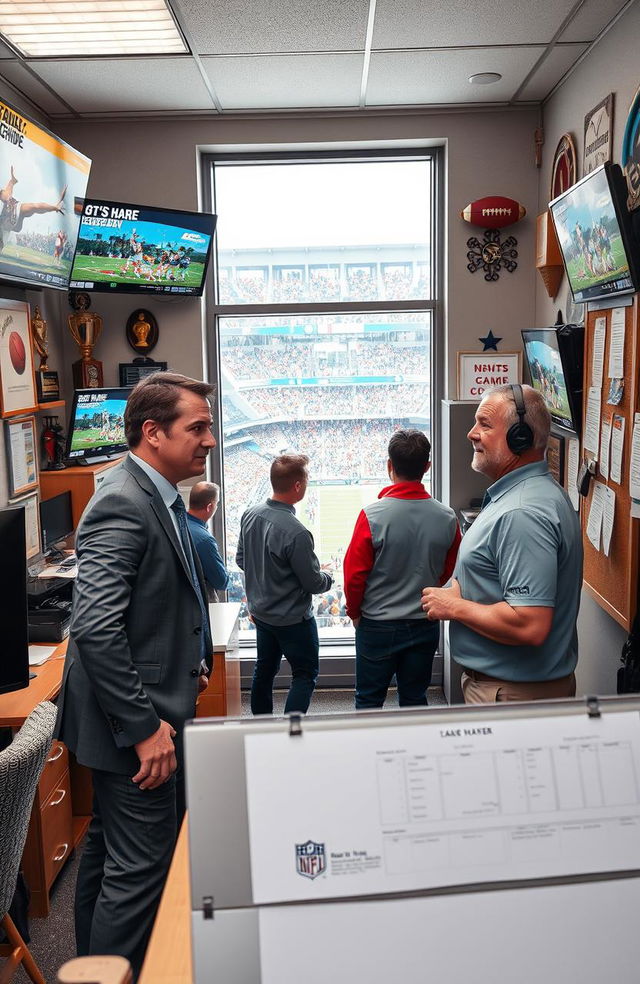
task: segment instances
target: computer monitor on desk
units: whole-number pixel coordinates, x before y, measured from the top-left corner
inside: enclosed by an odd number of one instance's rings
[[[70,491],[65,491],[40,503],[40,517],[43,553],[48,556],[62,553],[56,546],[73,534],[74,528],[72,514],[72,499]]]

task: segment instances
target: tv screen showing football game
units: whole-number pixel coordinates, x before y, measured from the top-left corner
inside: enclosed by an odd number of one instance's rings
[[[210,213],[194,213],[144,206],[87,199],[84,205],[72,271],[70,286],[75,289],[109,292],[149,293],[198,296],[202,294],[217,216]]]
[[[81,205],[85,195],[91,164],[90,160],[40,125],[5,102],[0,100],[0,279],[11,282],[64,289],[68,288],[72,261],[79,226]]]
[[[634,292],[634,286],[627,245],[623,214],[616,209],[616,182],[620,179],[614,165],[606,164],[591,173],[550,203],[550,207],[570,286],[576,302],[583,302],[617,293]]]
[[[124,413],[130,389],[126,388],[78,389],[74,395],[67,441],[67,459],[75,463],[81,463],[82,459],[90,463],[99,460],[107,460],[127,450],[127,445],[124,429]]]
[[[533,388],[540,392],[555,425],[577,432],[580,423],[574,411],[574,400],[563,365],[555,329],[523,330],[522,333],[526,359]]]

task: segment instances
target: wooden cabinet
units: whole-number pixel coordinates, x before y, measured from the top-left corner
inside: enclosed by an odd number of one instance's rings
[[[40,471],[40,485],[41,499],[46,500],[66,491],[70,491],[72,496],[72,508],[74,529],[77,528],[80,518],[88,502],[106,476],[107,472],[123,459],[119,459],[96,465],[82,466],[75,466],[56,471]]]
[[[207,688],[199,698],[196,713],[197,717],[241,716],[240,667],[238,633],[238,619],[240,607],[238,603],[216,603],[209,606],[214,654],[214,669]]]

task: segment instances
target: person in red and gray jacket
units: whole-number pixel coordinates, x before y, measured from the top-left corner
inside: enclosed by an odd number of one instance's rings
[[[360,511],[344,561],[344,583],[347,613],[354,623],[356,633],[356,709],[383,707],[391,679],[395,673],[400,706],[423,706],[427,704],[426,692],[430,682],[433,658],[439,639],[439,623],[426,620],[421,607],[421,591],[426,586],[443,586],[452,575],[460,541],[460,531],[454,512],[430,496],[421,481],[430,466],[430,441],[419,430],[397,430],[389,441],[387,469],[392,484],[381,491],[377,500]]]

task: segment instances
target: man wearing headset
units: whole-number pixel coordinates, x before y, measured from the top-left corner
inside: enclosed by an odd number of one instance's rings
[[[466,703],[531,700],[575,695],[575,668],[578,656],[576,622],[580,599],[583,557],[581,533],[577,515],[564,491],[550,475],[545,457],[551,419],[540,394],[529,386],[507,385],[491,389],[480,402],[469,437],[473,447],[472,468],[492,479],[478,518],[463,538],[450,588],[424,588],[421,606],[429,619],[450,620],[450,642],[452,655],[463,668],[462,687]]]

